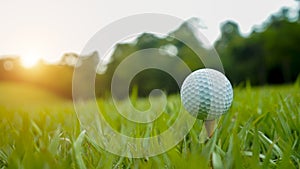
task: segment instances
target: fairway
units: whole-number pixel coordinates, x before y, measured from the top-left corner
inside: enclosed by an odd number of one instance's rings
[[[276,86],[270,87],[252,87],[248,85],[244,88],[235,87],[233,104],[228,113],[221,118],[218,128],[212,138],[204,143],[199,143],[199,134],[202,128],[202,122],[198,119],[192,129],[179,144],[166,153],[153,157],[136,159],[116,156],[102,149],[81,131],[72,103],[49,93],[40,92],[33,92],[32,87],[13,87],[9,89],[9,85],[1,84],[0,89],[2,97],[0,108],[0,168],[107,168],[187,168],[226,168],[300,168],[300,90],[299,85]],[[168,97],[167,107],[157,122],[153,123],[150,130],[148,124],[133,124],[119,115],[113,106],[112,101],[108,99],[98,99],[98,105],[105,118],[114,129],[127,135],[138,137],[144,137],[156,135],[173,123],[177,116],[180,104],[180,95],[173,95]],[[17,106],[10,106],[12,99],[23,104],[36,102],[35,98],[50,100],[40,100],[42,105],[35,109],[21,108]],[[147,99],[132,98],[135,105],[143,108],[149,106]],[[13,93],[21,93],[26,91],[31,91],[30,96],[34,101],[29,98],[19,97]],[[14,89],[24,91],[10,91]],[[22,93],[23,97],[28,94]]]
[[[21,107],[30,108],[47,106],[51,107],[50,104],[57,104],[61,103],[66,100],[40,87],[37,87],[33,85],[21,83],[7,82],[0,82],[0,92],[2,97],[0,97],[0,106],[2,106],[10,109],[11,108]]]

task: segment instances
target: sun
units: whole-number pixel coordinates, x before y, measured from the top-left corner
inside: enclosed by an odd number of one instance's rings
[[[39,59],[38,55],[31,53],[26,55],[25,55],[21,57],[21,63],[24,68],[31,68],[33,67],[38,63]]]

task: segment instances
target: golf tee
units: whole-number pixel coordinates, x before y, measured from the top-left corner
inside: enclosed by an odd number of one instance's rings
[[[205,120],[204,123],[207,134],[208,137],[211,138],[213,134],[214,133],[216,120],[214,119],[212,120]]]

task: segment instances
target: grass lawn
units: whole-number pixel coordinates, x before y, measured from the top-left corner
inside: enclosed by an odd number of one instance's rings
[[[235,88],[233,104],[228,113],[221,118],[218,128],[212,138],[205,143],[200,143],[199,134],[202,128],[202,121],[197,120],[192,129],[179,144],[169,151],[157,156],[145,158],[127,158],[114,155],[92,144],[81,129],[71,101],[65,100],[45,91],[36,89],[30,86],[2,83],[0,87],[0,168],[22,168],[26,169],[43,168],[136,168],[186,168],[225,168],[300,168],[300,85],[294,85],[263,87],[255,87]],[[154,123],[150,132],[144,132],[148,125],[143,124],[133,124],[127,121],[119,115],[113,106],[111,100],[99,99],[98,104],[106,119],[112,127],[128,135],[140,137],[154,135],[168,128],[176,118],[180,104],[179,95],[169,96],[167,107],[159,119]],[[136,105],[148,105],[148,101],[144,99],[135,99]]]

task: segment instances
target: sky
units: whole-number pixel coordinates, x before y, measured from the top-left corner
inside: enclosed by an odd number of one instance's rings
[[[242,33],[246,34],[250,32],[253,26],[260,25],[273,13],[277,12],[280,8],[284,6],[296,8],[298,4],[293,0],[250,0],[246,1],[240,0],[204,0],[153,0],[149,1],[137,0],[105,0],[25,0],[0,0],[0,56],[11,55],[17,55],[26,59],[42,58],[47,61],[52,62],[57,61],[64,53],[71,52],[80,53],[83,48],[90,38],[98,31],[105,26],[117,20],[130,15],[145,13],[161,13],[175,16],[180,18],[186,20],[192,17],[199,17],[208,28],[202,32],[212,44],[220,35],[220,25],[227,20],[232,20],[238,23]]]

